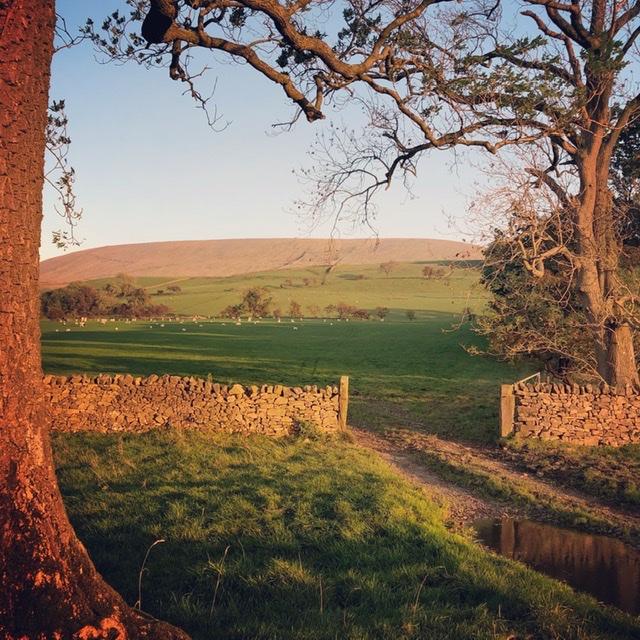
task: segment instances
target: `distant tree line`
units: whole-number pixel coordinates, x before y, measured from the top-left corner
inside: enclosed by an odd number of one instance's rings
[[[321,281],[316,278],[304,277],[298,283],[290,278],[283,280],[279,286],[282,289],[308,287],[313,287],[326,284],[327,275],[335,265],[331,266],[326,271]],[[423,267],[421,271],[422,275],[425,279],[441,279],[446,278],[451,275],[453,269],[452,265],[448,265],[448,269],[437,265],[429,264]],[[401,263],[394,261],[379,263],[378,270],[386,276],[389,276],[401,266]],[[359,281],[369,278],[363,273],[342,273],[338,277],[345,280],[354,280]],[[473,266],[479,266],[479,260],[477,265]]]
[[[284,317],[299,319],[306,317],[318,318],[333,318],[343,320],[351,319],[360,320],[369,320],[374,316],[383,322],[391,310],[387,307],[379,306],[372,311],[352,305],[342,301],[335,304],[329,304],[323,308],[316,304],[308,305],[306,316],[300,303],[295,300],[291,300],[287,309],[283,311],[281,307],[272,308],[273,299],[266,288],[254,287],[245,291],[240,302],[228,305],[218,314],[222,318],[237,320],[243,317],[252,318],[262,318],[271,317],[278,320]],[[407,317],[410,321],[415,319],[415,311],[407,311]]]
[[[114,282],[109,282],[100,288],[78,283],[73,283],[63,288],[42,292],[41,297],[41,314],[49,319],[56,320],[83,317],[101,317],[105,316],[126,318],[159,316],[171,313],[171,309],[167,306],[162,304],[151,304],[149,295],[145,289],[135,286],[130,278],[122,277]]]
[[[368,320],[370,317],[370,312],[365,309],[359,308],[344,302],[340,302],[334,305],[332,304],[326,306],[324,310],[328,318],[329,317],[336,317],[340,319],[353,319]]]

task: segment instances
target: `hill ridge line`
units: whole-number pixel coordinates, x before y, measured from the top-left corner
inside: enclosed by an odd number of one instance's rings
[[[267,271],[325,265],[336,263],[359,265],[374,264],[390,261],[405,262],[476,259],[481,258],[481,248],[473,244],[452,240],[420,238],[359,238],[339,239],[317,238],[238,238],[218,240],[197,240],[165,241],[111,245],[86,249],[41,261],[41,284],[48,287],[63,286],[71,282],[111,277],[123,272],[132,276],[222,277]]]

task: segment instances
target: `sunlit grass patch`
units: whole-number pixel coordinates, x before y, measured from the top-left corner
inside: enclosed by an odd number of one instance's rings
[[[143,609],[186,628],[195,639],[224,638],[368,639],[427,638],[445,639],[526,637],[545,638],[632,638],[640,629],[629,617],[595,605],[594,601],[519,565],[491,555],[444,527],[439,509],[370,453],[343,439],[274,439],[166,431],[133,436],[55,435],[54,442],[60,482],[73,523],[105,577],[133,604],[142,596]],[[158,539],[166,540],[151,549],[142,580],[142,595],[138,591],[138,575],[146,551]]]

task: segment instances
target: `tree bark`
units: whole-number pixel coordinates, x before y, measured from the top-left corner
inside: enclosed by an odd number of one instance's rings
[[[630,385],[637,387],[639,386],[639,380],[634,348],[633,333],[629,324],[624,323],[614,327],[608,327],[607,332],[607,341],[609,364],[609,384],[614,387],[621,388]]]
[[[619,388],[629,385],[640,386],[634,347],[633,333],[630,326],[620,314],[616,303],[623,295],[619,272],[621,242],[617,235],[612,197],[608,184],[610,153],[601,154],[597,144],[591,153],[581,158],[579,164],[581,187],[580,204],[576,213],[577,286],[583,298],[594,341],[596,366],[599,374],[609,385]]]
[[[0,3],[0,637],[4,639],[137,639],[188,638],[182,632],[131,609],[100,577],[69,523],[57,485],[45,417],[41,384],[38,277],[45,141],[49,78],[55,17],[54,0],[6,0]]]

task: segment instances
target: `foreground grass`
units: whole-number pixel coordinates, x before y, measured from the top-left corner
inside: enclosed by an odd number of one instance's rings
[[[142,597],[142,609],[184,627],[197,639],[222,638],[379,639],[422,638],[633,638],[640,632],[637,622],[518,564],[491,555],[444,528],[439,512],[427,499],[370,454],[342,440],[274,440],[167,431],[135,436],[56,435],[54,443],[60,483],[73,524],[106,578],[133,604]],[[147,549],[159,538],[166,541],[150,550],[139,594],[138,575]]]

